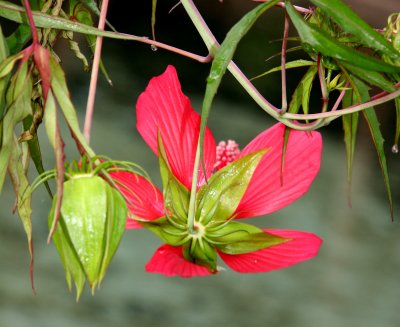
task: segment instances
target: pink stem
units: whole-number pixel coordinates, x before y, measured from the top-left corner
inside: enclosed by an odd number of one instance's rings
[[[96,45],[94,55],[89,91],[85,117],[84,128],[84,135],[88,143],[90,142],[90,136],[93,117],[96,91],[101,53],[103,37],[98,36],[96,40]],[[103,0],[102,3],[100,16],[98,26],[98,30],[104,30],[109,1],[107,0]]]
[[[32,12],[30,5],[29,0],[24,0],[24,4],[29,23],[31,30],[33,43],[34,45],[39,43],[38,35],[37,32],[33,17]]]

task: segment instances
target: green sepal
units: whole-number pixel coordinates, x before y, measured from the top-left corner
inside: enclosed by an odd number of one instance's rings
[[[239,204],[249,184],[255,170],[263,156],[267,152],[267,148],[245,156],[225,167],[212,175],[208,182],[202,186],[198,192],[197,201],[197,206],[196,219],[205,226],[211,222],[225,221],[232,216]]]
[[[184,250],[184,254],[189,250],[190,261],[194,263],[208,268],[211,272],[216,273],[217,271],[217,253],[214,246],[205,240],[201,238],[198,239],[194,238],[187,247],[188,249]]]
[[[165,208],[182,223],[186,223],[187,220],[190,194],[189,190],[178,180],[172,172],[170,167],[168,163],[167,157],[163,143],[160,134],[158,136],[158,153],[161,177],[163,186],[164,200]]]
[[[289,241],[290,239],[277,236],[268,233],[255,226],[234,221],[231,221],[220,229],[214,232],[207,232],[207,236],[211,243],[215,245],[221,252],[233,255],[249,253],[283,243]]]
[[[75,175],[73,178],[64,183],[64,189],[61,213],[67,232],[92,289],[99,284],[104,277],[105,271],[109,264],[117,248],[123,234],[127,216],[127,209],[126,204],[121,195],[100,177],[87,175]]]
[[[126,222],[127,222],[128,210],[126,202],[121,193],[106,183],[107,201],[107,213],[105,231],[105,243],[101,268],[99,278],[99,283],[101,283],[104,278],[107,269],[118,247],[125,230]]]
[[[76,290],[76,300],[78,301],[81,295],[86,281],[86,277],[85,272],[82,266],[78,256],[67,232],[67,228],[65,224],[64,220],[61,215],[58,222],[57,228],[54,233],[52,239],[59,254],[63,265],[66,276],[66,279],[70,292],[72,288],[72,279],[74,283]],[[48,225],[50,229],[53,224],[54,214],[57,201],[57,195],[53,199],[53,205],[49,214],[48,219]]]
[[[159,237],[166,243],[172,246],[179,246],[185,243],[189,240],[187,232],[187,227],[179,224],[174,217],[162,217],[152,221],[140,221],[141,225],[152,232]]]

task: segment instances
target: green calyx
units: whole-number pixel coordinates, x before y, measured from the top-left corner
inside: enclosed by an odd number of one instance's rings
[[[153,221],[141,222],[144,226],[158,236],[166,243],[172,246],[182,246],[185,259],[189,261],[206,267],[212,272],[217,272],[217,252],[219,251],[229,254],[242,254],[252,252],[285,242],[286,239],[269,234],[254,226],[234,221],[235,212],[249,184],[255,170],[267,150],[258,151],[243,157],[213,174],[209,179],[196,193],[196,205],[195,218],[191,230],[188,218],[190,193],[171,171],[160,135],[158,150],[162,180],[164,189],[165,216]]]

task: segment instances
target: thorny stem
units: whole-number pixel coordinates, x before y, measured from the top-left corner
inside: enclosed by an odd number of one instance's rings
[[[103,37],[97,36],[95,49],[89,90],[85,119],[84,126],[84,135],[88,143],[90,142],[90,135],[92,123],[94,108],[95,99],[97,84],[102,45]],[[99,30],[104,30],[105,25],[108,6],[109,0],[103,0],[102,3],[98,27]]]

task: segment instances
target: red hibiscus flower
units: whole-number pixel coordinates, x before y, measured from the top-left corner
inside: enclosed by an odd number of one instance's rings
[[[189,232],[186,217],[193,173],[200,122],[200,115],[193,110],[189,100],[183,93],[174,67],[169,66],[163,74],[152,79],[145,91],[140,96],[137,103],[137,129],[149,146],[159,158],[163,178],[164,194],[145,178],[129,172],[112,172],[112,177],[118,182],[120,189],[125,196],[133,219],[128,219],[127,229],[147,227],[167,242],[157,250],[146,266],[146,271],[171,276],[191,277],[209,275],[218,271],[216,264],[218,254],[225,264],[235,271],[243,273],[265,272],[290,266],[314,257],[317,253],[322,240],[312,233],[289,230],[262,229],[236,221],[237,219],[253,217],[270,213],[288,205],[306,192],[319,170],[322,147],[321,135],[317,132],[291,131],[286,150],[283,177],[281,171],[284,125],[279,123],[261,133],[240,152],[234,142],[222,143],[217,147],[210,131],[206,130],[204,142],[204,168],[199,168],[195,231]]]

